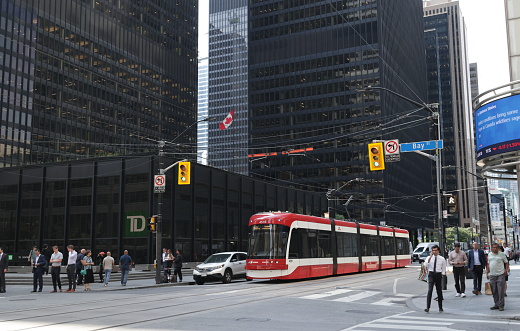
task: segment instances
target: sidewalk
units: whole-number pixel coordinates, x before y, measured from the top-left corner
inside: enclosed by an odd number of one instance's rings
[[[195,284],[192,277],[192,269],[185,269],[183,272],[183,282],[155,284],[155,271],[151,272],[139,271],[130,271],[126,287],[120,283],[120,273],[112,273],[108,286],[106,287],[100,282],[97,273],[95,276],[95,283],[91,283],[91,287],[92,291],[115,291],[135,289],[157,287],[179,286]],[[8,294],[22,294],[29,293],[33,290],[32,281],[32,273],[8,273],[6,276],[6,289]],[[44,276],[44,284],[42,293],[49,293],[53,288],[50,274]],[[68,281],[66,275],[62,274],[60,278],[63,292],[68,288]],[[78,292],[83,290],[83,284],[75,288]]]
[[[444,314],[459,314],[471,316],[487,316],[492,318],[505,319],[520,319],[520,310],[517,308],[520,307],[520,263],[515,265],[513,260],[511,266],[511,274],[507,283],[507,296],[505,299],[505,304],[504,311],[490,310],[490,307],[494,305],[493,296],[484,294],[485,284],[487,280],[484,272],[482,283],[482,295],[476,295],[472,294],[473,284],[473,279],[466,279],[466,298],[455,297],[455,291],[453,274],[450,267],[447,275],[448,279],[447,290],[443,291],[444,300],[443,303]],[[426,292],[424,295],[411,298],[407,301],[407,305],[412,309],[422,311],[426,306]],[[437,302],[432,299],[430,314],[439,314]],[[434,299],[436,296],[434,289]]]

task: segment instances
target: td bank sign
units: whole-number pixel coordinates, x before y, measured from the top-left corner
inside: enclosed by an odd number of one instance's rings
[[[140,211],[142,212],[130,212],[126,213],[125,219],[123,220],[124,224],[124,237],[144,237],[148,236],[149,231],[147,225],[147,212]]]

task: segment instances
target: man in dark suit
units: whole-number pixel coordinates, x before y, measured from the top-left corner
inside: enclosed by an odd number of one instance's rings
[[[31,292],[37,292],[38,288],[38,292],[42,292],[43,286],[43,277],[44,269],[47,263],[45,256],[41,254],[39,249],[35,249],[35,256],[33,260],[32,259],[33,275],[33,291]]]
[[[473,249],[468,252],[468,265],[469,269],[472,273],[473,277],[473,284],[474,288],[472,293],[476,295],[481,295],[481,288],[483,271],[485,268],[487,263],[484,251],[481,249],[479,249],[479,244],[475,242],[473,244]]]
[[[5,278],[5,273],[7,272],[8,266],[8,255],[3,252],[3,248],[1,246],[0,248],[0,293],[5,293],[6,291]]]

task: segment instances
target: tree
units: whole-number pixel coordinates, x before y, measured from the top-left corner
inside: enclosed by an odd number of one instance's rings
[[[447,228],[445,229],[446,237],[446,245],[449,250],[453,250],[453,245],[455,241],[455,236],[458,230],[458,238],[457,242],[461,243],[465,242],[469,244],[472,239],[472,238],[476,235],[472,233],[472,228],[452,227],[451,228]]]

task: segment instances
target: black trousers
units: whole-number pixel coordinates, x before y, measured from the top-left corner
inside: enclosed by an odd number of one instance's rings
[[[181,282],[182,280],[182,271],[180,267],[174,267],[174,275],[176,275]]]
[[[33,279],[33,287],[34,291],[38,291],[36,290],[42,291],[43,285],[43,275],[44,271],[43,268],[34,268]]]
[[[77,285],[82,285],[83,283],[83,275],[81,274],[81,270],[83,269],[76,269],[76,271],[74,272],[76,272],[75,276],[77,280]]]
[[[72,264],[67,266],[67,270],[68,286],[68,290],[76,289],[76,285],[75,278],[76,267],[75,264]]]
[[[3,269],[1,270],[0,271],[0,290],[1,292],[5,292],[6,291],[5,282],[5,274]]]
[[[427,305],[428,310],[431,306],[431,304],[432,294],[434,286],[435,286],[437,292],[439,309],[442,309],[443,294],[442,291],[442,273],[437,273],[429,272],[428,277],[428,284]]]
[[[57,291],[58,287],[61,290],[60,270],[62,268],[58,266],[57,267],[53,266],[51,268],[51,274],[54,291]]]
[[[476,291],[481,292],[481,288],[483,272],[483,267],[480,265],[474,265],[472,272],[473,276],[473,283],[474,291]]]
[[[454,280],[457,293],[465,293],[465,277],[466,279],[465,272],[465,268],[467,267],[453,267]]]

